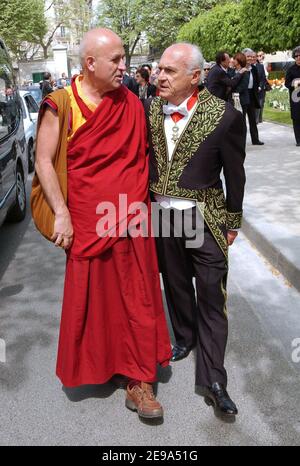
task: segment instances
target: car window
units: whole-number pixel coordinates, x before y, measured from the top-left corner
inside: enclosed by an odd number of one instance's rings
[[[21,106],[22,110],[23,118],[27,118],[27,114],[24,102],[22,98],[20,98]]]
[[[39,109],[37,104],[31,95],[27,95],[26,97],[25,95],[25,99],[29,113],[36,113],[40,110]]]
[[[19,110],[19,102],[17,93],[14,86],[13,79],[12,70],[9,61],[8,57],[3,47],[0,47],[0,139],[1,139],[11,133],[15,130],[19,122],[20,113]]]
[[[0,76],[0,139],[1,139],[9,134],[14,131],[18,123],[19,111],[17,96],[15,90],[7,85],[7,81]]]
[[[41,102],[42,98],[42,94],[40,89],[30,89],[29,91],[32,95],[37,103],[39,104]]]

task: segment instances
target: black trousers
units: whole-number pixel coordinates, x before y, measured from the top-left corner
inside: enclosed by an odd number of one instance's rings
[[[261,108],[257,109],[256,110],[256,123],[262,123],[263,119],[263,113],[265,102],[266,91],[261,91],[259,95],[259,103]]]
[[[259,141],[259,137],[258,132],[256,120],[256,114],[257,110],[254,97],[253,96],[253,91],[249,90],[250,102],[248,105],[243,105],[243,115],[246,121],[246,115],[248,116],[249,126],[252,143],[256,143]]]
[[[300,143],[300,120],[294,120],[293,118],[293,124],[294,132],[297,145],[298,144]]]
[[[228,322],[226,312],[226,284],[228,268],[227,261],[208,227],[204,223],[204,241],[202,246],[194,248],[186,248],[186,236],[178,237],[172,237],[174,230],[173,218],[171,218],[170,224],[171,237],[157,237],[157,243],[158,257],[163,278],[166,298],[171,321],[177,343],[190,349],[196,347],[196,385],[209,386],[216,381],[227,386],[227,375],[224,365],[225,352],[228,334]],[[193,283],[193,275],[196,281],[196,295]],[[200,214],[194,207],[192,215]],[[168,222],[163,216],[162,223]]]

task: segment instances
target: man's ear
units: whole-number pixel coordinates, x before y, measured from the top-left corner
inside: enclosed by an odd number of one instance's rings
[[[95,65],[94,67],[95,62],[95,58],[92,56],[88,56],[86,59],[86,65],[89,71],[94,71],[95,69]]]
[[[201,71],[200,69],[196,69],[194,70],[193,71],[193,72],[191,84],[198,84],[200,81],[201,75]]]

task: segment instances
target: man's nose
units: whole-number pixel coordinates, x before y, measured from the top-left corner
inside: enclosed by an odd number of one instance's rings
[[[123,71],[127,70],[126,69],[125,59],[124,61],[123,57],[120,61],[119,65],[119,69]]]
[[[158,80],[161,81],[164,79],[165,79],[165,75],[164,70],[161,70],[158,75]]]

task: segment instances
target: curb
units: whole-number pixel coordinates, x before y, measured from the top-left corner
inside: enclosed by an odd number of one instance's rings
[[[285,256],[282,253],[272,242],[257,229],[244,217],[243,222],[242,228],[241,230],[250,241],[254,244],[257,249],[270,263],[274,267],[300,292],[300,269]]]

